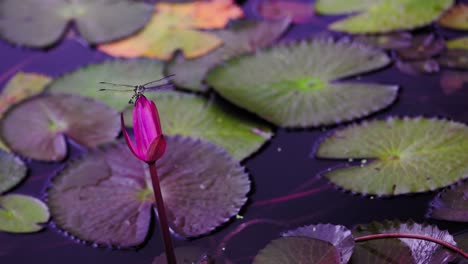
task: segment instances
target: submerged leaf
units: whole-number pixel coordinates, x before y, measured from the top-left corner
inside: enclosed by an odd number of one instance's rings
[[[76,0],[72,1],[66,0],[48,0],[47,2],[34,0],[4,0],[0,2],[0,35],[4,38],[14,43],[34,47],[46,47],[58,42],[65,32],[69,23],[74,22],[82,37],[92,44],[106,42],[126,36],[136,31],[145,25],[151,15],[151,6],[144,3],[126,0],[115,0],[111,1],[105,0]]]
[[[468,176],[468,127],[463,124],[444,120],[420,118],[390,118],[350,126],[344,129],[336,130],[325,139],[318,148],[316,156],[320,158],[339,159],[357,158],[363,159],[361,165],[334,169],[323,174],[327,178],[335,184],[347,190],[364,194],[387,195],[395,195],[428,191],[447,186],[456,182]],[[366,161],[369,157],[372,161]]]
[[[344,41],[334,41],[328,38],[317,38],[309,41],[276,46],[272,48],[260,51],[251,56],[244,56],[232,59],[210,71],[207,76],[207,82],[225,98],[242,107],[279,126],[292,127],[306,127],[333,124],[365,116],[388,106],[395,100],[399,88],[393,85],[371,84],[346,81],[339,82],[335,80],[352,76],[381,68],[389,63],[390,59],[384,53],[356,43],[351,43]]]
[[[445,44],[444,40],[440,37],[433,34],[425,34],[421,35],[413,36],[411,44],[408,48],[398,49],[396,52],[399,57],[403,60],[421,60],[430,58],[442,52],[445,48]]]
[[[285,20],[277,22],[269,22],[263,21],[259,22],[243,21],[236,24],[229,29],[215,32],[212,32],[224,41],[224,45],[209,53],[199,58],[188,60],[181,55],[175,58],[168,64],[167,69],[168,74],[175,74],[173,82],[179,87],[196,91],[206,91],[207,87],[202,83],[208,70],[225,60],[248,52],[252,52],[259,48],[264,47],[270,44],[275,40],[286,30],[290,22]]]
[[[355,243],[352,235],[350,230],[345,227],[340,225],[324,224],[319,224],[317,225],[312,225],[301,227],[297,229],[288,231],[283,233],[283,237],[306,237],[313,238],[325,241],[331,243],[339,251],[340,257],[340,263],[347,264],[352,255]]]
[[[456,5],[455,5],[450,9],[440,18],[439,22],[442,26],[447,27],[453,29],[464,30],[468,30],[468,4],[461,3]]]
[[[0,194],[9,190],[14,187],[26,177],[27,173],[27,168],[23,161],[15,156],[4,151],[0,150]]]
[[[449,49],[445,51],[444,51],[438,59],[438,62],[443,66],[449,68],[459,69],[464,70],[468,70],[468,50],[466,49]]]
[[[0,132],[4,140],[13,151],[27,157],[39,160],[48,161],[58,161],[64,159],[67,153],[67,148],[64,135],[89,148],[92,148],[104,143],[111,141],[117,136],[120,131],[120,124],[117,112],[105,105],[97,101],[92,99],[74,95],[60,94],[33,98],[32,100],[25,101],[17,105],[8,112],[0,124]]]
[[[453,186],[447,188],[441,191],[431,203],[429,211],[428,216],[432,218],[442,220],[464,222],[468,222],[468,182],[463,182],[463,183]]]
[[[211,29],[224,27],[230,19],[238,18],[243,15],[242,10],[234,4],[232,0],[211,0],[186,3],[157,3],[152,19],[144,29],[132,37],[112,43],[99,46],[99,49],[114,56],[125,57],[136,57],[143,56],[168,60],[176,50],[181,49],[187,58],[194,58],[205,54],[216,48],[222,44],[222,40],[211,33],[199,31],[196,29]]]
[[[280,20],[289,19],[295,23],[306,23],[311,21],[314,16],[314,11],[313,7],[310,3],[297,1],[298,0],[267,0],[261,2],[258,7],[258,11],[264,18],[272,20]]]
[[[392,49],[401,49],[410,47],[412,42],[412,35],[407,32],[396,32],[394,33],[381,34],[373,35],[357,35],[352,38],[356,41],[367,44],[378,48],[391,50]]]
[[[129,106],[129,100],[134,93],[133,88],[108,86],[100,83],[104,81],[114,83],[134,85],[139,85],[159,79],[163,77],[163,63],[159,61],[146,59],[137,59],[133,60],[111,60],[100,63],[93,64],[80,68],[73,72],[64,75],[56,79],[48,86],[47,91],[54,94],[61,93],[72,93],[94,98],[104,102],[118,111],[122,111]],[[103,88],[117,89],[121,91],[99,91]]]
[[[44,89],[47,84],[49,84],[52,79],[44,75],[33,73],[29,73],[19,72],[13,77],[12,77],[3,89],[0,95],[0,119],[6,111],[13,105],[34,95],[41,93]]]
[[[43,229],[42,223],[46,223],[50,217],[47,206],[40,200],[30,196],[14,194],[10,194],[12,195],[0,196],[0,231],[15,233],[27,233],[39,231]]]
[[[125,143],[121,142],[86,154],[80,159],[71,163],[53,179],[52,185],[48,190],[48,203],[55,222],[58,226],[78,238],[96,243],[124,247],[134,246],[142,243],[147,235],[151,218],[151,209],[154,199],[146,164],[135,158]],[[246,195],[249,190],[250,182],[243,168],[220,148],[212,144],[192,139],[180,137],[167,137],[168,146],[165,154],[157,163],[161,183],[161,187],[167,209],[170,227],[178,234],[186,237],[199,236],[211,231],[237,213],[246,200]]]
[[[180,248],[175,248],[175,253],[177,261],[177,263],[184,264],[212,264],[214,263],[208,261],[204,262],[208,257],[206,254],[206,251],[200,248],[196,247],[182,247]],[[166,254],[164,253],[157,257],[153,260],[152,264],[168,264],[167,261]]]
[[[355,232],[355,237],[359,237],[359,234],[364,235],[369,233],[373,234],[394,233],[418,235],[435,238],[449,243],[455,245],[456,244],[452,236],[446,231],[439,230],[436,226],[432,225],[415,223],[413,222],[401,223],[397,221],[385,221],[381,223],[375,222],[368,225],[357,227],[357,235]],[[410,249],[413,260],[414,261],[394,262],[389,263],[410,263],[425,264],[429,263],[446,264],[454,259],[454,255],[449,252],[445,251],[443,247],[436,243],[421,239],[405,238],[397,238],[400,241]],[[381,246],[376,249],[378,250],[382,250],[389,252]],[[369,245],[375,241],[368,241]],[[394,239],[382,239],[385,240],[396,240]]]
[[[352,33],[379,33],[412,29],[426,25],[437,19],[443,12],[453,4],[453,0],[381,0],[374,4],[369,4],[362,1],[362,5],[357,9],[364,12],[334,23],[330,25],[330,29],[337,31]]]
[[[397,61],[396,64],[397,68],[401,71],[408,74],[412,75],[425,74],[430,74],[439,72],[440,68],[439,64],[437,60],[431,59],[426,59],[428,60],[412,61]]]
[[[306,264],[310,263],[319,264],[340,264],[340,259],[339,252],[331,243],[317,239],[306,237],[282,237],[271,242],[257,254],[253,261],[253,264]]]
[[[464,84],[468,84],[468,73],[464,71],[444,71],[441,76],[440,83],[442,90],[446,95],[450,95],[462,89]]]
[[[159,92],[155,93],[147,93],[147,98],[151,99],[155,101],[161,118],[161,122],[165,135],[179,135],[202,139],[212,142],[222,147],[236,159],[241,160],[247,157],[258,150],[263,144],[271,138],[272,132],[270,128],[263,123],[247,117],[234,108],[227,106],[216,100],[207,100],[202,97],[178,92]],[[125,113],[128,121],[131,117],[131,108]],[[131,126],[132,122],[127,121],[126,124]]]

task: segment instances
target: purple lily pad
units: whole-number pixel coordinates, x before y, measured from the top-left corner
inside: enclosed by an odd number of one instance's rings
[[[175,252],[177,263],[182,264],[214,264],[210,257],[206,253],[206,251],[201,248],[195,247],[182,247],[180,248],[175,248]],[[167,264],[166,254],[164,253],[157,257],[153,260],[152,264]]]
[[[61,228],[77,238],[95,243],[123,247],[135,246],[143,242],[148,233],[151,216],[151,209],[154,199],[146,164],[134,157],[123,141],[87,153],[80,159],[71,163],[53,179],[52,185],[48,190],[48,202],[54,222]],[[168,137],[166,154],[157,163],[163,196],[166,204],[171,229],[180,235],[190,237],[206,234],[238,213],[240,208],[246,201],[246,195],[249,191],[250,183],[244,169],[221,148],[211,143],[184,137]]]
[[[468,50],[466,49],[449,49],[444,52],[441,55],[438,59],[438,62],[443,66],[449,68],[451,68],[463,70],[468,70]]]
[[[400,49],[396,51],[397,55],[403,60],[421,60],[430,58],[442,52],[445,48],[445,44],[444,40],[440,37],[434,34],[425,34],[423,35],[417,35],[413,37],[412,44],[408,48]]]
[[[448,187],[440,192],[430,204],[428,216],[432,218],[442,220],[464,222],[468,222],[468,182],[463,182],[463,183],[456,185]]]
[[[274,20],[291,19],[295,23],[306,23],[311,21],[315,15],[314,9],[312,4],[307,2],[303,2],[295,0],[266,0],[262,1],[258,7],[258,12],[265,18],[270,20]]]
[[[294,237],[284,237],[271,241],[266,247],[260,251],[254,259],[253,264],[308,264],[312,263],[317,264],[340,264],[340,256],[338,250],[331,243],[321,240],[308,237]]]
[[[27,176],[27,168],[23,161],[17,157],[13,155],[2,150],[0,150],[0,194],[9,190],[14,187],[20,182]]]
[[[67,148],[65,138],[67,136],[80,144],[90,148],[112,141],[120,131],[120,124],[118,113],[109,107],[93,99],[74,95],[58,94],[38,97],[22,102],[7,112],[0,125],[0,132],[5,142],[11,150],[29,158],[46,161],[58,161],[64,159],[67,153]]]
[[[439,64],[436,60],[432,59],[426,59],[428,60],[412,61],[397,61],[396,65],[399,70],[403,72],[411,75],[428,74],[439,72],[440,68]]]
[[[340,225],[324,224],[320,224],[316,225],[312,225],[301,227],[297,229],[288,231],[283,233],[283,237],[289,237],[293,236],[314,238],[325,241],[330,243],[337,248],[340,254],[340,263],[345,264],[349,261],[353,252],[354,244],[354,240],[350,230],[345,227]]]

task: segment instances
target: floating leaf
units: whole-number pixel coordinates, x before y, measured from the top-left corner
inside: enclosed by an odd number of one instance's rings
[[[0,2],[0,10],[2,10],[0,17],[0,35],[4,38],[14,43],[34,47],[46,47],[58,42],[68,28],[68,24],[73,21],[82,37],[92,44],[106,42],[126,36],[133,33],[145,25],[151,15],[152,11],[151,6],[144,3],[125,0],[115,0],[111,1],[105,0],[76,0],[72,1],[66,0],[50,0],[45,3],[43,1],[31,0],[24,0],[20,1],[12,0],[4,0]]]
[[[446,42],[446,44],[447,48],[452,49],[463,49],[468,50],[468,37],[462,37],[458,38],[452,39],[451,40]]]
[[[389,233],[412,234],[435,238],[449,243],[455,245],[456,244],[451,235],[446,231],[439,230],[436,226],[425,224],[420,224],[412,222],[402,223],[395,221],[386,221],[382,223],[374,222],[366,226],[362,226],[359,228],[365,232],[370,231],[375,234],[378,233]],[[402,242],[410,249],[414,262],[409,263],[425,264],[430,263],[444,264],[448,263],[453,259],[454,255],[444,250],[440,245],[426,240],[409,238],[397,238]],[[395,262],[398,263],[408,263],[406,262]],[[358,237],[356,233],[354,237]]]
[[[361,165],[335,169],[322,175],[335,184],[347,190],[364,194],[393,195],[428,191],[447,186],[468,176],[468,127],[463,124],[444,120],[420,118],[389,118],[385,120],[379,120],[350,126],[344,129],[336,130],[322,142],[318,148],[316,156],[320,158],[342,159],[355,158],[372,158],[371,162],[363,159]]]
[[[222,147],[236,159],[241,160],[258,150],[272,135],[271,129],[264,124],[239,114],[237,110],[223,104],[218,101],[209,101],[199,96],[176,92],[159,92],[155,93],[147,93],[147,98],[155,100],[161,119],[162,127],[166,135],[180,135],[203,139],[214,143]],[[131,118],[131,108],[126,113],[127,121]],[[131,121],[125,124],[132,125]]]
[[[282,237],[271,242],[263,249],[258,254],[254,259],[253,264],[304,264],[308,263],[321,264],[336,264],[340,263],[340,257],[338,251],[331,243],[317,239],[305,237]]]
[[[281,35],[286,30],[289,25],[287,20],[276,22],[246,22],[248,21],[239,22],[227,30],[212,32],[224,41],[224,45],[204,56],[195,59],[187,60],[180,54],[167,65],[167,72],[170,74],[175,74],[173,82],[179,87],[196,91],[206,91],[207,87],[203,84],[203,80],[208,70],[223,61],[238,55],[254,51],[259,48],[269,45]]]
[[[432,57],[442,52],[445,47],[445,43],[443,39],[439,37],[434,34],[428,34],[426,35],[418,35],[412,38],[412,44],[408,47],[403,49],[399,49],[396,51],[399,57],[404,60],[418,60],[427,59]]]
[[[370,6],[371,6],[384,1],[382,0],[348,0],[344,1],[340,0],[317,0],[315,3],[315,9],[317,13],[326,14],[343,14],[369,10]]]
[[[353,37],[355,41],[370,45],[378,48],[391,50],[392,49],[400,49],[410,47],[412,43],[412,35],[407,32],[396,32],[392,33],[373,35],[357,35]]]
[[[297,23],[306,23],[311,21],[314,16],[314,11],[313,6],[309,3],[291,0],[268,0],[266,1],[262,1],[258,7],[258,11],[264,18],[272,20],[276,20],[291,19],[292,22]]]
[[[432,218],[442,220],[464,222],[468,222],[468,182],[463,182],[463,183],[453,186],[447,188],[441,191],[435,198],[431,203],[428,215]]]
[[[449,49],[445,51],[444,51],[438,59],[438,61],[441,65],[445,67],[459,69],[464,70],[468,70],[468,50],[464,49]]]
[[[135,92],[132,91],[98,91],[102,88],[120,88],[116,87],[108,86],[98,83],[103,81],[135,85],[139,85],[162,78],[164,76],[163,71],[163,66],[162,62],[146,59],[137,59],[135,60],[112,60],[101,63],[93,64],[81,68],[71,73],[67,74],[55,79],[46,90],[51,93],[73,93],[97,99],[104,102],[119,111],[122,111],[129,106],[129,100]],[[123,86],[122,90],[129,89]]]
[[[13,151],[27,157],[39,160],[48,161],[58,161],[64,159],[67,153],[67,148],[65,140],[65,135],[77,142],[89,148],[92,148],[104,143],[111,141],[117,136],[120,131],[120,123],[117,112],[107,106],[89,98],[79,96],[62,94],[38,97],[21,103],[16,106],[7,112],[0,124],[0,132],[4,140]]]
[[[350,230],[345,227],[340,225],[322,224],[312,225],[301,227],[297,229],[288,231],[282,234],[285,237],[306,237],[313,238],[325,241],[331,243],[339,251],[340,257],[340,263],[345,264],[349,261],[353,252],[354,244],[354,239],[352,235]]]
[[[376,263],[389,264],[412,264],[416,263],[412,255],[411,249],[399,239],[395,238],[390,238],[388,239],[382,239],[365,241],[356,243],[350,263],[353,264],[372,264]],[[356,238],[367,235],[378,234],[382,232],[382,231],[391,227],[391,222],[386,221],[382,223],[376,222],[366,225],[358,225],[353,231],[353,236]]]
[[[168,60],[176,50],[181,49],[187,58],[194,58],[205,54],[216,48],[222,44],[222,40],[210,33],[196,30],[199,29],[212,29],[224,27],[229,20],[241,17],[243,14],[241,9],[234,4],[232,0],[211,0],[186,3],[157,3],[155,12],[151,20],[143,30],[132,37],[112,43],[99,46],[99,49],[114,56],[127,57],[134,57],[143,56]]]
[[[465,4],[462,3],[455,5],[450,9],[440,18],[439,22],[442,26],[447,27],[453,29],[464,30],[468,30],[468,4]]]
[[[27,168],[25,164],[24,164],[22,160],[4,151],[0,150],[0,194],[9,190],[14,187],[26,177],[27,172]]]
[[[0,231],[15,233],[27,233],[40,231],[44,227],[40,224],[47,222],[50,217],[47,206],[40,200],[30,196],[14,194],[10,194],[12,195],[0,196]]]
[[[120,142],[85,154],[81,159],[71,163],[53,179],[52,185],[48,191],[48,202],[54,221],[60,228],[81,239],[97,243],[125,247],[142,244],[148,232],[151,216],[151,206],[154,200],[146,164],[136,159],[124,143]],[[161,182],[161,187],[167,208],[169,224],[174,231],[182,236],[191,237],[208,233],[237,213],[246,200],[250,182],[243,168],[220,148],[210,143],[183,137],[168,137],[168,147],[166,153],[157,164]]]
[[[352,82],[338,82],[334,80],[359,74],[380,68],[388,64],[390,60],[384,53],[358,44],[344,41],[334,41],[329,38],[317,38],[311,41],[276,46],[270,49],[259,51],[253,56],[244,56],[232,59],[210,71],[207,76],[207,82],[218,92],[227,99],[244,108],[279,126],[292,127],[305,127],[332,124],[365,116],[388,106],[396,99],[398,87],[391,85],[371,84]]]
[[[407,30],[412,29],[426,25],[437,19],[443,12],[453,4],[453,0],[381,0],[374,4],[363,3],[355,9],[364,11],[363,12],[349,18],[335,22],[330,25],[330,29],[337,31],[352,33],[381,33],[399,30]]]
[[[206,255],[206,251],[200,248],[196,247],[182,247],[180,248],[175,248],[175,253],[177,261],[177,263],[184,264],[211,264],[213,263],[207,260],[208,256]],[[164,253],[154,259],[152,263],[153,264],[167,264],[167,261],[166,254]],[[202,262],[205,261],[207,262]]]
[[[397,68],[401,71],[408,74],[412,75],[425,74],[430,74],[434,73],[439,72],[440,68],[439,64],[437,60],[431,59],[426,59],[428,60],[412,61],[397,61],[396,64]]]
[[[467,72],[457,71],[444,71],[441,76],[440,83],[442,90],[446,95],[450,95],[458,91],[463,88],[463,84],[468,83],[468,74]]]
[[[34,95],[41,93],[44,89],[47,84],[51,81],[51,78],[40,74],[19,72],[12,78],[9,81],[3,89],[0,95],[0,119],[6,111],[11,106],[17,103]]]

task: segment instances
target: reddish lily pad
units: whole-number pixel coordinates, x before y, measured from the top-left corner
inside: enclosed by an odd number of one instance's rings
[[[262,1],[258,7],[258,12],[265,18],[271,20],[276,20],[291,19],[292,22],[297,23],[306,23],[311,21],[315,14],[314,13],[313,5],[309,3],[305,2],[301,2],[296,0],[266,0]]]
[[[277,125],[287,127],[307,127],[333,124],[367,115],[390,105],[396,98],[398,87],[393,85],[371,84],[337,80],[381,68],[389,63],[390,59],[382,52],[357,43],[350,42],[346,40],[336,41],[330,38],[316,38],[312,40],[281,45],[260,51],[251,56],[243,56],[232,59],[210,71],[206,79],[211,86],[225,98],[238,105]]]
[[[323,174],[327,178],[335,184],[347,190],[364,194],[387,195],[395,195],[409,193],[423,192],[447,186],[468,177],[468,127],[464,124],[444,120],[420,118],[389,118],[385,120],[379,120],[363,123],[334,131],[319,145],[316,156],[321,158],[342,159],[356,158],[363,159],[361,165],[336,168]]]
[[[271,242],[263,249],[260,251],[254,259],[253,264],[304,264],[308,263],[325,264],[340,264],[340,258],[338,250],[330,243],[322,240],[306,237],[282,237]]]
[[[135,158],[123,141],[85,154],[81,159],[71,163],[53,179],[52,185],[48,190],[48,202],[54,222],[61,228],[77,238],[97,243],[122,247],[134,246],[142,243],[147,235],[151,218],[151,209],[154,199],[146,164]],[[238,213],[240,208],[246,201],[246,195],[249,191],[250,182],[243,168],[220,148],[213,144],[193,139],[180,137],[168,137],[166,154],[157,162],[163,196],[166,203],[170,227],[178,234],[187,237],[199,236],[209,232]]]
[[[442,26],[447,27],[452,29],[463,30],[468,30],[468,4],[461,3],[457,5],[455,5],[450,9],[440,18],[439,22]]]
[[[325,241],[331,243],[339,251],[340,257],[340,264],[347,264],[351,256],[355,245],[353,237],[350,230],[345,227],[340,225],[324,224],[320,224],[316,225],[312,225],[301,227],[297,229],[288,231],[283,233],[283,237],[306,237],[313,238]]]
[[[195,247],[182,247],[180,248],[175,248],[175,252],[177,263],[184,264],[215,264],[209,260],[209,256],[205,253],[207,252],[201,248]],[[168,264],[167,261],[166,254],[164,253],[154,259],[152,264]]]
[[[396,51],[399,57],[403,60],[421,60],[430,58],[441,53],[445,49],[445,44],[444,40],[440,37],[433,34],[429,34],[425,35],[418,35],[413,37],[412,41],[411,46],[403,49],[399,49]]]
[[[396,32],[392,33],[373,35],[357,35],[353,37],[354,40],[360,42],[373,46],[380,48],[389,50],[394,49],[398,49],[407,48],[411,46],[412,40],[412,35],[407,32]]]
[[[128,102],[134,93],[132,88],[126,87],[117,87],[104,85],[99,83],[104,81],[114,83],[134,85],[139,85],[159,79],[163,77],[163,63],[159,61],[147,59],[137,59],[133,60],[110,60],[100,63],[91,64],[87,66],[79,68],[77,70],[55,79],[47,88],[47,92],[55,94],[60,93],[67,93],[78,94],[89,97],[95,98],[109,105],[118,111],[122,111],[130,106]],[[117,89],[117,91],[99,91],[103,88]]]
[[[464,182],[457,185],[451,186],[441,191],[431,203],[429,211],[428,216],[432,218],[442,220],[464,222],[468,222],[468,182]]]
[[[198,58],[187,60],[181,53],[177,56],[168,64],[167,69],[168,74],[175,74],[173,83],[179,87],[195,91],[206,91],[208,88],[204,85],[203,80],[209,69],[225,60],[244,53],[253,52],[257,49],[264,47],[270,44],[286,31],[289,25],[287,20],[275,22],[260,21],[262,22],[245,21],[234,23],[229,29],[212,32],[224,41],[224,45],[204,56]]]
[[[446,231],[439,230],[435,225],[421,224],[411,222],[401,223],[397,221],[385,221],[381,223],[375,222],[368,225],[358,227],[356,232],[354,233],[355,237],[359,237],[358,233],[363,234],[396,233],[420,235],[439,239],[454,245],[456,245],[456,243],[451,235]],[[398,263],[410,263],[425,264],[429,263],[438,264],[447,264],[454,259],[454,255],[447,251],[441,246],[435,243],[420,239],[404,238],[392,239],[383,239],[386,240],[399,240],[410,250],[413,261],[409,261],[407,251],[401,251],[404,255],[405,262],[395,262]],[[390,252],[381,245],[376,247],[378,251],[373,254],[383,255],[380,251],[385,252]],[[376,242],[377,241],[368,241],[369,248],[375,248]],[[394,254],[393,259],[397,256],[403,256],[403,254]],[[382,262],[385,263],[396,263],[394,262]],[[370,246],[372,242],[374,245]],[[398,246],[402,249],[404,247]],[[391,255],[387,257],[392,257]]]
[[[10,194],[12,195],[0,196],[0,231],[14,233],[28,233],[40,231],[45,227],[42,224],[47,222],[50,217],[47,206],[40,200],[30,196],[14,194]]]
[[[48,0],[45,4],[43,1],[31,0],[24,0],[20,1],[12,0],[4,0],[0,2],[0,9],[2,13],[0,17],[0,35],[4,38],[14,43],[34,47],[46,47],[56,43],[64,36],[70,22],[74,22],[82,37],[92,44],[100,43],[118,39],[133,33],[145,25],[151,16],[152,10],[151,6],[144,3],[126,0],[95,0],[91,1],[85,0]]]
[[[462,89],[464,85],[468,83],[468,73],[464,71],[444,71],[442,74],[440,81],[440,85],[444,94],[449,95],[453,94]]]
[[[179,135],[202,139],[212,142],[222,147],[236,159],[241,160],[249,156],[255,152],[266,142],[273,136],[272,131],[265,123],[242,115],[234,108],[221,103],[219,100],[207,100],[199,96],[177,92],[158,92],[154,93],[147,93],[147,98],[154,100],[157,106],[161,119],[161,123],[163,130],[166,135]],[[131,116],[131,109],[126,110],[126,119],[130,120]],[[125,123],[130,126],[132,125],[131,120]]]
[[[0,150],[0,194],[9,190],[14,187],[26,177],[27,173],[27,168],[23,161],[17,157],[9,153]]]
[[[438,59],[438,62],[443,66],[449,68],[451,68],[463,70],[468,70],[468,50],[466,49],[449,49],[445,51],[444,51]]]
[[[42,92],[46,86],[52,80],[50,77],[40,74],[19,72],[13,77],[12,77],[3,89],[0,95],[0,119],[6,111],[13,105],[34,95],[36,95]]]
[[[112,141],[120,131],[120,125],[118,113],[109,107],[93,99],[78,96],[63,94],[38,97],[22,102],[7,112],[0,124],[0,132],[5,142],[11,150],[26,157],[46,161],[58,161],[66,158],[67,150],[65,135],[78,143],[87,147],[92,148],[104,143]]]

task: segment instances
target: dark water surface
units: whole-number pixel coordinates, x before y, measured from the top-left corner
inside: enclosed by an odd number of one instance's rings
[[[256,155],[245,162],[253,183],[253,190],[250,195],[249,204],[242,210],[243,219],[233,220],[210,235],[189,241],[174,239],[176,246],[195,245],[208,248],[212,251],[220,250],[232,263],[249,263],[252,257],[272,239],[277,237],[281,231],[307,224],[322,223],[341,224],[350,227],[359,223],[366,223],[376,220],[391,219],[427,221],[453,233],[468,229],[467,225],[424,219],[428,203],[436,193],[429,193],[382,199],[371,197],[362,197],[341,191],[328,184],[326,180],[315,178],[320,172],[341,162],[313,159],[313,150],[317,141],[327,133],[324,129],[294,130],[286,130],[280,128],[273,139]],[[63,235],[51,226],[36,234],[17,235],[0,233],[0,263],[114,263],[151,263],[152,259],[163,251],[157,224],[155,228],[149,235],[147,244],[137,250],[114,250],[102,248],[96,249],[91,246],[78,243]],[[359,81],[371,81],[390,84],[398,84],[401,88],[398,101],[388,109],[373,115],[369,119],[391,116],[411,116],[442,117],[468,123],[468,87],[465,82],[465,87],[447,96],[441,89],[440,80],[441,74],[412,76],[402,73],[393,65],[383,70],[361,77]],[[0,83],[2,87],[16,71],[37,72],[55,77],[73,70],[85,64],[104,60],[109,57],[81,44],[77,40],[67,39],[63,43],[47,52],[14,47],[0,40]],[[11,193],[29,194],[42,198],[49,179],[62,164],[52,163],[29,162],[30,174],[26,181]],[[308,37],[318,32],[323,32],[332,18],[320,18],[312,23],[295,26],[288,32],[282,41]],[[439,30],[446,39],[462,35],[456,31]],[[72,157],[78,155],[82,150],[79,146],[72,144]],[[254,16],[251,9],[254,0],[247,5],[250,16]]]

